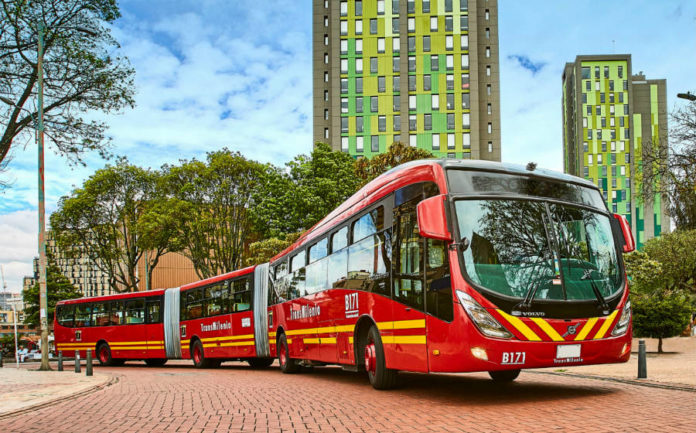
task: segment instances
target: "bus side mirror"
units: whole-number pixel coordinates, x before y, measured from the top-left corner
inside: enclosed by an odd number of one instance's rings
[[[627,253],[631,252],[635,250],[635,242],[632,233],[630,225],[627,219],[623,215],[613,214],[614,218],[618,221],[623,237],[624,242],[623,247],[623,252]]]
[[[446,241],[451,241],[452,237],[447,227],[447,220],[445,210],[446,195],[438,195],[421,201],[417,206],[417,217],[420,236],[427,238],[436,239]]]

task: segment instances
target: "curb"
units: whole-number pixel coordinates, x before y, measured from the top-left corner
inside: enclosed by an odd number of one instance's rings
[[[60,397],[40,403],[34,404],[18,409],[0,414],[0,420],[4,419],[52,405],[62,402],[72,400],[82,396],[90,394],[112,385],[116,384],[119,380],[117,376],[111,376],[106,382],[93,386],[82,391],[79,391],[69,395]]]
[[[563,376],[580,378],[614,382],[647,387],[690,392],[696,393],[696,386],[684,384],[672,384],[660,382],[653,382],[645,380],[632,379],[628,379],[613,377],[582,374],[576,373],[558,372],[525,371],[525,373],[541,374]]]

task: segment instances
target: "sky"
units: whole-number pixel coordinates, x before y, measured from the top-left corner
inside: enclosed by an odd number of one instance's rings
[[[201,0],[197,1],[151,0],[120,0],[122,17],[113,24],[113,34],[136,71],[136,109],[98,117],[108,123],[114,151],[138,165],[155,168],[184,159],[204,158],[205,153],[225,147],[243,153],[246,157],[279,165],[312,148],[311,1]],[[499,0],[502,154],[503,161],[516,163],[537,162],[539,166],[562,171],[561,75],[565,63],[582,54],[631,54],[634,74],[642,70],[648,78],[666,78],[669,110],[684,103],[675,96],[677,92],[696,91],[696,3],[692,0],[677,1],[597,0]],[[0,176],[12,185],[0,195],[0,259],[9,291],[21,291],[22,277],[31,274],[31,262],[37,251],[37,193],[36,152],[32,140],[17,142],[8,171]],[[93,154],[86,157],[86,167],[70,167],[66,160],[50,152],[46,153],[46,214],[55,210],[59,199],[108,162]]]

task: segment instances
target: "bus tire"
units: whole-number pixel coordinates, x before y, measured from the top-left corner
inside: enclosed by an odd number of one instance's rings
[[[257,369],[261,369],[266,368],[272,365],[275,360],[273,359],[275,358],[254,358],[247,360],[251,368]]]
[[[522,370],[518,369],[516,370],[492,371],[488,372],[491,378],[496,382],[505,383],[514,381],[519,375]]]
[[[200,340],[195,340],[191,347],[191,356],[195,368],[210,368],[211,364],[210,360],[206,359],[204,353],[204,349],[202,344]]]
[[[382,390],[391,389],[396,385],[397,377],[397,371],[395,370],[386,368],[386,363],[383,346],[381,340],[377,327],[373,325],[368,332],[364,347],[364,355],[365,369],[367,372],[368,378],[371,384],[375,389]]]
[[[281,371],[285,374],[293,374],[299,372],[299,365],[297,361],[289,357],[289,350],[288,346],[287,339],[284,333],[279,336],[277,347],[278,347],[278,357]]]
[[[147,366],[154,367],[159,367],[165,365],[167,361],[166,357],[165,359],[146,359],[145,362]]]
[[[113,366],[118,364],[113,360],[111,353],[108,343],[103,343],[98,346],[96,353],[101,366]]]

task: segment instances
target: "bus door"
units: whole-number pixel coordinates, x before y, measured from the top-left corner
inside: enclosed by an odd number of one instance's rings
[[[130,345],[129,333],[125,327],[121,327],[120,325],[125,325],[125,302],[120,300],[111,302],[110,315],[110,323],[112,328],[115,332],[111,333],[111,337],[107,340],[110,346],[112,358],[128,358],[131,352],[128,348]]]
[[[146,355],[150,358],[166,358],[164,343],[163,315],[163,296],[147,297],[145,303],[146,308],[145,313],[145,332],[147,344]]]
[[[427,348],[429,360],[428,364],[431,371],[445,371],[447,366],[456,365],[459,351],[453,348],[452,344],[458,345],[466,339],[464,335],[459,336],[454,333],[459,331],[450,326],[454,316],[453,307],[453,296],[447,246],[443,240],[426,239],[425,243],[426,247],[425,264],[425,289],[426,293],[425,308],[426,312]]]
[[[130,299],[125,301],[125,324],[126,322],[124,337],[130,345],[122,347],[127,357],[133,359],[141,359],[145,357],[147,344],[147,337],[145,329],[145,300],[142,298]]]
[[[232,351],[232,355],[236,357],[251,357],[255,356],[255,347],[254,325],[252,305],[253,273],[251,273],[231,282],[231,308],[232,326],[234,338],[231,342]]]
[[[428,372],[425,309],[425,280],[424,276],[425,254],[425,241],[419,234],[416,212],[416,204],[421,200],[421,195],[417,194],[416,198],[400,203],[399,190],[396,196],[393,224],[392,272],[393,298],[391,322],[382,325],[381,332],[391,329],[391,336],[383,337],[387,366],[388,368]]]

